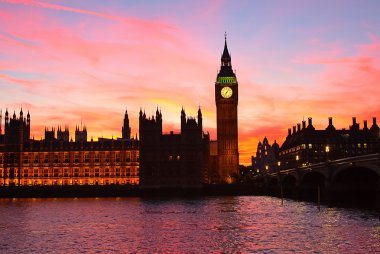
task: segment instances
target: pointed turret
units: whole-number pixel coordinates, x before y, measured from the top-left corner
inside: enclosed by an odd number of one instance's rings
[[[181,131],[185,129],[184,128],[186,124],[186,114],[184,109],[182,105],[181,116]]]
[[[30,124],[31,120],[29,111],[28,109],[27,118],[27,125],[30,126]]]
[[[129,118],[127,110],[126,109],[125,114],[122,130],[122,138],[125,139],[130,139],[131,137],[131,129],[129,123]],[[141,108],[140,110],[140,118],[141,116]]]
[[[231,58],[227,45],[226,34],[225,35],[225,43],[223,51],[221,58],[221,67],[219,72],[217,76],[217,82],[222,83],[236,83],[236,76],[232,69]]]
[[[224,49],[222,54],[221,59],[222,66],[231,66],[231,58],[230,54],[228,50],[226,37],[227,37],[225,32],[225,42]]]
[[[6,107],[5,118],[5,125],[6,127],[9,123],[9,115],[8,110]]]
[[[201,125],[203,125],[202,122],[202,114],[200,106],[199,105],[198,114],[198,126],[201,131],[202,131],[203,126]]]
[[[20,115],[20,120],[24,119],[23,118],[23,111],[21,106]]]

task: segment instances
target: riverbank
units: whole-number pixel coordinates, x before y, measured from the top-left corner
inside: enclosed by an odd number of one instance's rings
[[[255,195],[257,194],[252,186],[247,184],[237,184],[233,185],[206,185],[201,188],[165,188],[143,189],[136,185],[82,185],[60,186],[0,186],[0,198],[39,198],[70,197],[142,197],[149,196],[153,197],[168,196],[196,196],[243,195]]]
[[[298,201],[306,201],[329,205],[367,207],[380,209],[380,193],[375,192],[351,191],[341,191],[312,188],[305,189],[284,187],[270,188],[250,183],[241,184],[221,185],[205,185],[201,188],[165,188],[143,189],[136,185],[82,185],[60,186],[0,186],[0,198],[46,198],[89,197],[151,197],[155,198],[166,197],[186,197],[219,196],[270,196],[277,197],[281,199],[286,198],[292,199]]]

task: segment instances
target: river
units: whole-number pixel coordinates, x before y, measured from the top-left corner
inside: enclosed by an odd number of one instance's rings
[[[288,253],[292,252],[315,253],[374,253],[380,251],[380,215],[373,211],[322,206],[320,212],[315,203],[298,202],[285,199],[283,206],[279,199],[271,197],[251,196],[231,197],[213,197],[174,199],[112,198],[26,199],[0,199],[0,253],[209,253],[257,253]]]

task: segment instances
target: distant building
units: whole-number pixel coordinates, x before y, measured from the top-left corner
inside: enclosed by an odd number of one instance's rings
[[[274,145],[270,145],[266,136],[263,140],[263,142],[259,142],[257,148],[256,156],[252,156],[251,158],[252,162],[252,170],[253,170],[255,174],[259,174],[263,175],[274,172],[278,169],[279,153],[279,146],[276,141],[276,139],[273,144]]]
[[[9,119],[8,111],[5,112],[5,133],[0,136],[0,185],[93,185],[116,184],[139,184],[139,151],[138,140],[126,138],[121,140],[107,139],[99,139],[99,141],[87,141],[87,131],[86,127],[80,129],[76,126],[75,137],[75,142],[69,140],[69,131],[67,126],[63,132],[59,126],[56,137],[55,128],[49,129],[45,128],[45,138],[41,140],[30,139],[30,113],[27,114],[27,118],[23,118],[23,112],[21,110],[19,119],[14,112],[13,119]],[[129,121],[124,127],[129,129]]]
[[[162,134],[162,113],[157,109],[156,116],[147,117],[140,109],[139,119],[140,143],[140,183],[142,188],[179,187],[183,188],[192,187],[200,187],[205,177],[205,173],[208,169],[209,157],[209,135],[203,133],[202,126],[202,114],[199,108],[197,119],[193,118],[187,118],[184,110],[181,111],[181,133],[177,134],[171,132],[168,134]]]
[[[333,124],[333,120],[330,116],[326,129],[322,130],[316,130],[312,123],[312,118],[308,118],[308,124],[304,121],[291,129],[288,129],[288,135],[280,150],[279,157],[281,168],[289,168],[332,160],[349,157],[351,157],[380,152],[380,138],[379,127],[374,116],[372,126],[369,128],[366,120],[362,129],[357,122],[355,117],[353,117],[351,126],[347,129],[336,130]]]

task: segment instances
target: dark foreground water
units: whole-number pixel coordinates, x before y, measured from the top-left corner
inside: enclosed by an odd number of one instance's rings
[[[211,197],[187,199],[143,199],[139,198],[77,199],[22,199],[0,200],[0,253],[45,253],[49,252],[60,253],[102,253],[106,252],[127,253],[196,253],[219,252],[227,253],[250,252],[283,253],[289,252],[320,253],[373,253],[380,252],[380,216],[375,212],[352,209],[322,207],[320,212],[315,204],[285,200],[284,205],[277,198],[249,196],[251,197]]]

